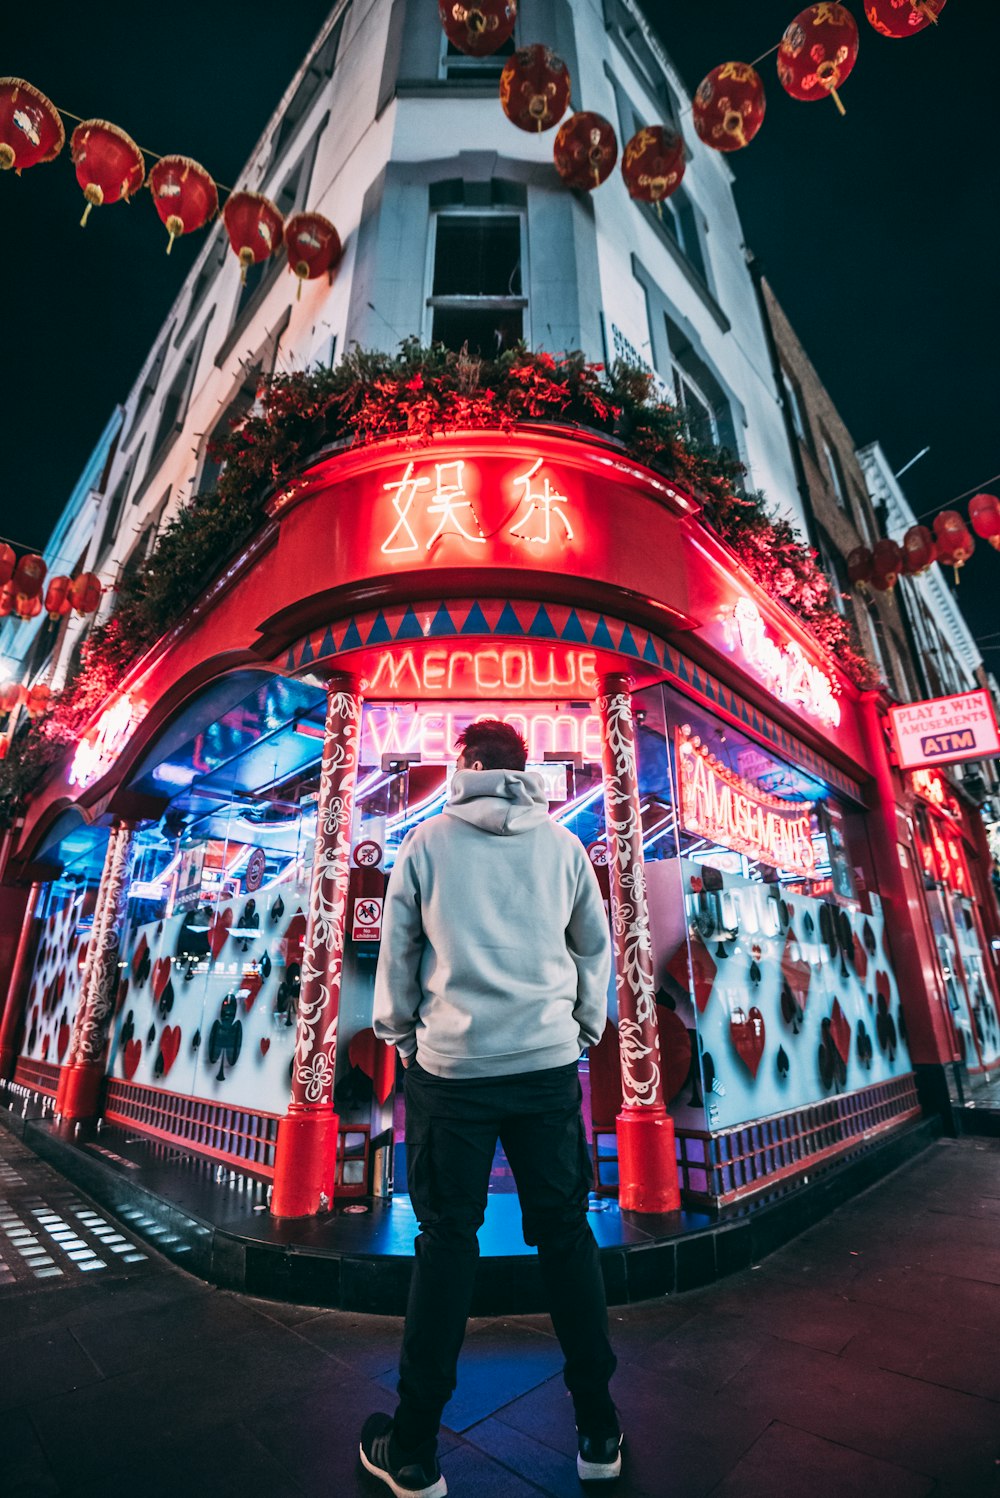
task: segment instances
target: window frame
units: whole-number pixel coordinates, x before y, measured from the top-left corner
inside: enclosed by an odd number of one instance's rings
[[[435,311],[439,309],[459,311],[521,311],[521,342],[530,343],[530,300],[526,293],[528,285],[528,243],[526,207],[505,204],[494,205],[448,204],[431,208],[425,272],[424,339],[429,346],[433,341]],[[519,258],[521,293],[517,296],[473,295],[447,295],[434,293],[434,277],[439,227],[441,218],[500,218],[517,219],[519,231]]]

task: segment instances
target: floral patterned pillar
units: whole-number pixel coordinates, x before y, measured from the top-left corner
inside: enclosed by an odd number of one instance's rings
[[[337,1030],[345,936],[353,804],[360,745],[361,697],[352,678],[336,677],[328,685],[328,701],[317,816],[317,830],[299,999],[290,1106],[279,1127],[271,1207],[273,1215],[287,1217],[313,1215],[333,1200],[338,1124],[333,1102]]]
[[[41,883],[33,883],[29,891],[0,1025],[0,1079],[8,1080],[14,1076],[18,1057],[16,1047],[17,1034],[24,1010],[29,987],[30,970],[34,944],[34,918],[43,887]]]
[[[135,847],[135,827],[132,823],[118,822],[112,828],[99,887],[92,931],[67,1060],[60,1075],[56,1109],[67,1120],[93,1117],[99,1110],[100,1089],[104,1079],[104,1048],[120,975],[119,952]]]
[[[602,725],[605,806],[623,1105],[616,1122],[619,1158],[619,1201],[622,1209],[653,1214],[677,1209],[680,1204],[673,1123],[664,1106],[650,934],[645,882],[630,678],[622,674],[603,677],[597,705]]]

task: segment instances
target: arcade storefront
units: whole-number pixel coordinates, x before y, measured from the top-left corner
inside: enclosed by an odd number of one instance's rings
[[[370,1031],[385,884],[405,832],[442,808],[454,767],[456,734],[476,715],[515,723],[547,788],[551,815],[584,841],[606,894],[616,955],[606,1036],[581,1064],[599,1190],[635,1212],[672,1210],[680,1200],[720,1204],[812,1170],[918,1114],[914,1063],[942,1066],[954,1056],[954,1030],[926,940],[918,936],[896,849],[900,815],[874,697],[862,698],[788,611],[764,595],[700,519],[696,502],[601,439],[527,427],[512,435],[460,433],[415,449],[392,441],[326,456],[270,500],[256,539],[165,641],[140,663],[30,809],[6,878],[30,889],[0,1034],[0,1069],[54,1096],[63,1121],[98,1115],[273,1181],[272,1212],[306,1216],[338,1200],[406,1191],[395,1058]],[[984,965],[980,983],[995,1024],[995,973]],[[498,1155],[495,1189],[510,1185]]]

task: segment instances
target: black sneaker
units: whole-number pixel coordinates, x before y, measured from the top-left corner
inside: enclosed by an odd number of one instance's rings
[[[412,1452],[402,1452],[395,1439],[393,1417],[383,1413],[375,1413],[368,1417],[362,1429],[359,1452],[361,1461],[366,1470],[386,1485],[397,1498],[445,1498],[447,1486],[437,1461],[435,1440],[431,1439]]]
[[[578,1431],[577,1471],[581,1481],[614,1481],[620,1474],[622,1465],[621,1452],[623,1437],[619,1429],[605,1435],[595,1435]]]

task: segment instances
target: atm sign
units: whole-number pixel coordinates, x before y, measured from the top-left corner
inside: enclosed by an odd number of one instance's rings
[[[935,764],[949,764],[958,761],[991,757],[1000,754],[1000,739],[992,701],[986,689],[890,708],[890,716],[900,767],[910,769]]]

